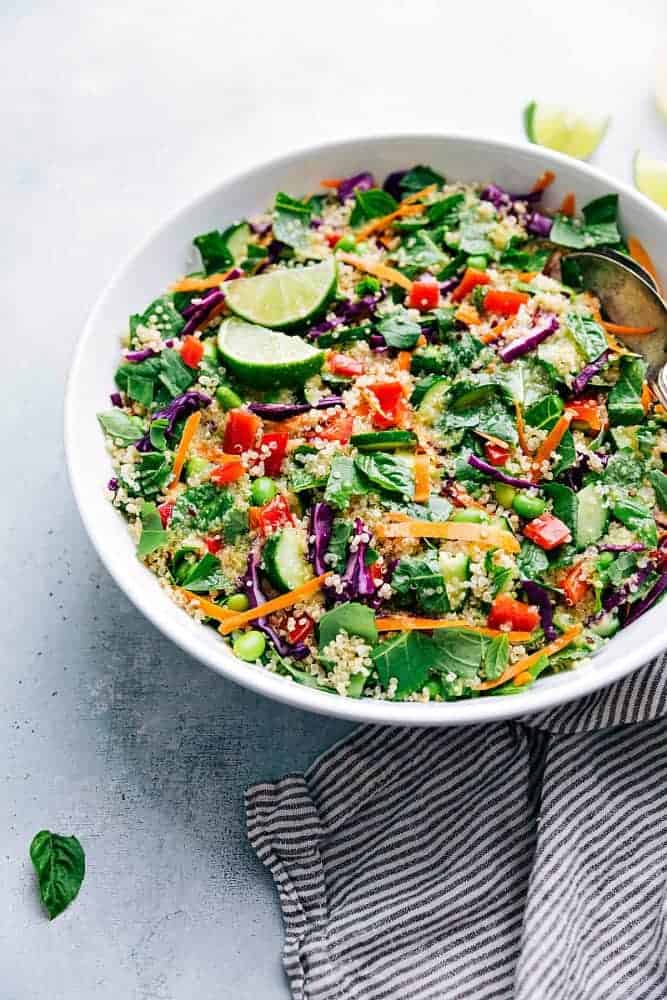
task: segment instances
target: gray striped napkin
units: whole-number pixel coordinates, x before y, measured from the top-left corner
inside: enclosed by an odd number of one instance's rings
[[[611,1000],[665,1000],[667,986],[667,656],[617,684],[582,701],[523,721],[457,729],[425,730],[365,727],[329,750],[307,772],[247,790],[248,837],[262,862],[270,869],[278,890],[286,928],[284,963],[294,1000]]]

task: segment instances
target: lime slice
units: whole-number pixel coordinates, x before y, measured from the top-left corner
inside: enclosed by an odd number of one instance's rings
[[[658,78],[656,82],[655,99],[657,108],[667,121],[667,65],[659,71]]]
[[[252,277],[233,280],[225,284],[226,301],[233,312],[250,322],[274,329],[286,328],[307,319],[320,310],[334,292],[336,285],[336,264],[333,255],[320,263],[299,268],[284,268]]]
[[[637,189],[661,207],[667,210],[667,160],[659,160],[641,151],[637,151],[634,160],[634,179]]]
[[[324,359],[324,352],[316,349],[302,339],[246,322],[236,317],[232,317],[222,323],[218,336],[218,346],[225,365],[239,380],[246,384],[263,388],[301,384],[321,370]]]
[[[609,122],[609,117],[578,115],[566,109],[540,105],[532,101],[524,110],[524,125],[527,137],[532,142],[558,151],[579,159],[588,159],[596,149],[604,136]]]

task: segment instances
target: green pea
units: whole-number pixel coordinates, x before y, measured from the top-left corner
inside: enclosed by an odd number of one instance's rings
[[[275,483],[271,478],[264,476],[256,479],[253,483],[251,489],[251,499],[254,506],[263,506],[270,502],[275,497],[277,492],[277,488]]]
[[[214,364],[218,364],[219,358],[217,343],[215,337],[211,337],[203,341],[204,357],[205,358]]]
[[[216,398],[218,403],[225,411],[239,407],[243,405],[243,400],[232,389],[227,386],[220,386],[216,391]]]
[[[485,512],[475,508],[465,508],[457,510],[451,517],[449,521],[456,523],[476,523],[476,524],[488,521],[488,516]]]
[[[428,690],[430,699],[434,700],[439,697],[442,697],[442,688],[438,680],[432,679],[427,682],[425,686]]]
[[[512,505],[516,492],[515,488],[503,483],[497,483],[495,486],[495,493],[497,502],[506,509],[509,509]]]
[[[468,258],[467,262],[467,266],[479,271],[483,271],[487,269],[488,263],[487,258],[482,255],[473,255]]]
[[[599,569],[606,569],[614,560],[614,554],[611,552],[604,552],[599,555],[597,562]]]
[[[348,252],[354,252],[357,248],[356,243],[353,237],[349,236],[342,237],[336,244],[335,247],[336,250],[340,250]]]
[[[266,647],[266,640],[264,636],[261,632],[253,630],[249,630],[236,638],[233,644],[233,651],[236,656],[241,659],[248,662],[254,662],[262,656]]]
[[[379,280],[372,276],[368,275],[363,278],[356,284],[355,289],[356,293],[360,296],[367,294],[373,294],[381,289]]]
[[[247,610],[249,606],[249,602],[247,596],[241,592],[230,596],[226,602],[226,607],[230,610],[236,612],[243,612]]]
[[[525,519],[533,519],[541,515],[546,510],[546,502],[540,498],[527,493],[517,493],[512,502],[512,507],[515,512]]]

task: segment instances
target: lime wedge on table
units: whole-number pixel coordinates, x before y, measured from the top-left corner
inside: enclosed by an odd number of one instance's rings
[[[656,83],[655,97],[656,105],[659,111],[667,121],[667,65],[660,69]]]
[[[218,336],[218,344],[225,366],[244,384],[265,388],[300,384],[321,370],[325,352],[314,348],[300,337],[292,336],[249,323],[232,316],[222,324]]]
[[[226,301],[234,313],[250,322],[274,329],[285,328],[307,319],[322,308],[335,290],[336,284],[336,265],[334,257],[330,257],[320,263],[298,268],[283,268],[253,277],[236,279],[225,283]]]
[[[634,178],[635,184],[639,191],[663,208],[667,210],[667,160],[660,160],[638,150],[634,159]]]
[[[563,108],[552,107],[532,102],[524,109],[524,125],[527,137],[532,142],[558,151],[579,159],[588,159],[596,149],[604,136],[609,122],[609,118],[589,115],[580,115]]]

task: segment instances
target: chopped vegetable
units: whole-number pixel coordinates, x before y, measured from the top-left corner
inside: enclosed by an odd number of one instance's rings
[[[256,619],[287,608],[311,596],[324,586],[327,574],[323,574],[308,581],[294,590],[281,596],[265,602],[256,608],[252,608],[245,612],[235,614],[225,619],[220,626],[219,630],[223,635],[227,635],[248,623]]]
[[[483,682],[474,686],[479,690],[488,690],[502,685],[526,672],[544,656],[549,657],[569,646],[582,633],[582,626],[577,624],[540,650],[520,660],[504,671],[502,675],[497,679]]]
[[[572,536],[568,527],[560,519],[549,513],[545,513],[533,520],[523,528],[523,532],[526,537],[543,549],[549,551],[571,541]]]
[[[438,523],[406,519],[394,520],[390,514],[387,523],[378,528],[378,537],[393,538],[437,538],[454,541],[463,541],[489,548],[498,547],[510,553],[519,552],[519,544],[513,535],[509,532],[488,524],[454,523]]]
[[[190,446],[199,426],[201,419],[201,410],[190,414],[186,420],[180,442],[174,458],[172,473],[172,480],[175,484],[179,481],[184,464],[187,457]]]
[[[541,620],[535,605],[527,605],[513,598],[507,594],[500,594],[494,600],[488,615],[488,624],[490,628],[499,629],[504,625],[510,625],[513,630],[532,633]]]

